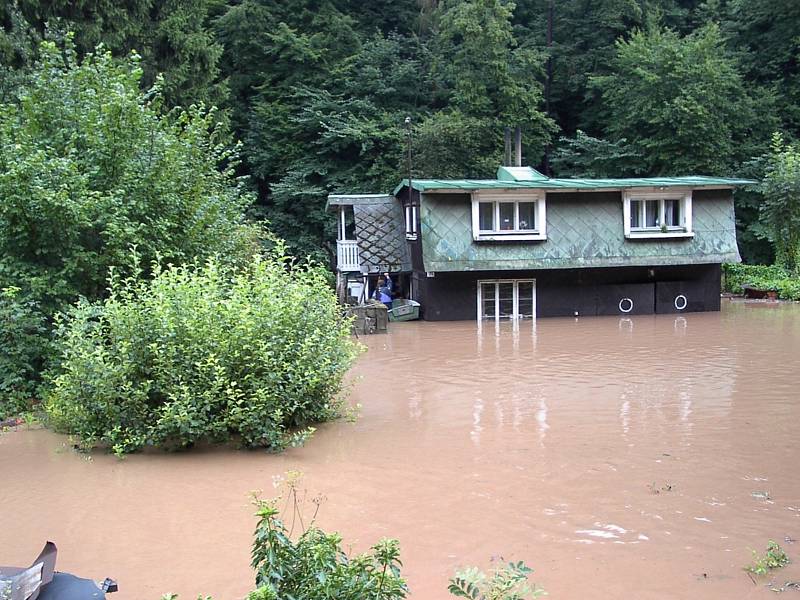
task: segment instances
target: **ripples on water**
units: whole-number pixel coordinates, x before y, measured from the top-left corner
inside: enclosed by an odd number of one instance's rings
[[[253,522],[245,495],[250,489],[269,489],[271,478],[289,469],[303,470],[310,493],[325,493],[321,524],[340,531],[358,552],[382,536],[399,537],[413,599],[443,598],[452,569],[467,564],[486,566],[491,556],[525,560],[536,568],[535,579],[559,598],[715,598],[772,597],[766,588],[754,587],[740,570],[769,539],[800,539],[800,448],[796,423],[800,422],[800,306],[726,303],[722,313],[544,320],[515,323],[397,323],[388,335],[362,338],[369,348],[355,367],[353,400],[364,405],[358,422],[326,424],[306,447],[282,455],[221,451],[180,455],[133,456],[121,462],[103,455],[88,461],[58,448],[63,439],[45,432],[17,432],[0,439],[0,471],[17,484],[0,488],[0,498],[7,525],[0,528],[1,564],[38,549],[44,537],[57,537],[68,549],[75,568],[88,575],[114,574],[122,581],[119,599],[154,597],[171,590],[189,597],[208,592],[219,599],[241,597],[251,584],[247,555]],[[800,545],[786,543],[787,552],[800,564]],[[800,579],[800,571],[785,570],[785,577]]]

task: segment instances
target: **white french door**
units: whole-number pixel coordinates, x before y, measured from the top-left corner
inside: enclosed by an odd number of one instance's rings
[[[526,280],[478,280],[477,295],[477,311],[478,319],[533,319],[536,315],[536,288],[534,279]]]

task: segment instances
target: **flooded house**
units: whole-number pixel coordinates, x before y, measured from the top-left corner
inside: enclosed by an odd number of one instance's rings
[[[427,320],[519,319],[554,316],[626,315],[720,310],[721,263],[740,261],[736,239],[733,197],[735,187],[753,182],[739,179],[700,176],[610,179],[550,178],[532,168],[501,166],[495,179],[459,180],[418,179],[402,181],[391,195],[330,195],[327,207],[338,212],[337,275],[341,291],[353,298],[368,299],[380,273],[391,272],[397,293],[421,303],[421,317]]]

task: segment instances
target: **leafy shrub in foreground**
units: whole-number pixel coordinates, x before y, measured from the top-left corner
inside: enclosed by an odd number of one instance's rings
[[[293,541],[273,502],[258,501],[258,520],[252,552],[252,565],[257,571],[256,581],[257,589],[248,596],[248,600],[276,600],[280,598],[301,598],[309,600],[336,599],[355,599],[394,600],[405,598],[407,588],[400,574],[399,546],[396,540],[384,539],[371,548],[370,552],[349,558],[341,547],[342,538],[336,533],[329,534],[312,525]]]
[[[256,571],[256,589],[247,596],[247,600],[400,600],[405,598],[408,588],[401,576],[400,550],[397,540],[384,538],[365,553],[350,558],[341,548],[342,538],[336,533],[327,533],[315,525],[316,516],[324,497],[317,495],[310,500],[316,507],[308,525],[304,522],[302,506],[307,498],[307,490],[303,491],[298,485],[304,474],[298,471],[288,471],[285,477],[273,478],[273,486],[283,489],[279,497],[264,501],[254,492],[258,521],[254,536],[251,565]],[[476,600],[531,600],[547,595],[546,591],[527,580],[533,571],[521,561],[497,567],[488,575],[476,568],[470,568],[457,572],[447,588],[451,595]],[[291,526],[287,528],[278,508],[279,504],[291,513]],[[179,600],[176,594],[164,594],[160,600]],[[299,535],[292,539],[296,522],[300,529]]]
[[[0,289],[0,365],[0,420],[29,410],[36,393],[36,385],[32,382],[37,379],[43,358],[47,353],[50,346],[45,320],[34,301],[19,297],[19,288],[10,287]]]
[[[453,596],[475,600],[526,600],[538,598],[547,595],[546,591],[535,584],[529,584],[528,579],[533,570],[526,566],[524,562],[520,561],[516,563],[511,562],[501,567],[495,568],[489,576],[477,568],[473,567],[458,571],[450,581],[448,589]]]
[[[55,428],[79,436],[86,445],[108,444],[119,454],[148,446],[185,446],[200,440],[222,441],[238,435],[244,445],[281,449],[293,440],[291,431],[338,416],[343,377],[358,352],[349,336],[349,322],[342,318],[332,290],[326,285],[324,269],[311,265],[299,267],[289,264],[280,244],[272,256],[256,259],[249,267],[236,269],[223,267],[213,259],[202,265],[156,268],[153,280],[148,282],[111,277],[109,298],[99,303],[78,302],[57,330],[57,347],[61,354],[59,370],[52,375],[46,409]]]

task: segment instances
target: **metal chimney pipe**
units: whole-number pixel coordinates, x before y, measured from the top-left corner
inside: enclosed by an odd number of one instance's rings
[[[520,167],[522,166],[522,133],[521,126],[518,125],[515,129],[515,166]]]
[[[505,146],[504,153],[503,166],[511,166],[512,162],[512,133],[510,127],[505,127]]]

